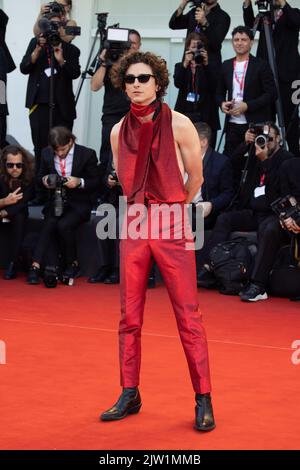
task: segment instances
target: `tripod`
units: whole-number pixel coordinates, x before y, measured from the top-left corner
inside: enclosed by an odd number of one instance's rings
[[[276,110],[278,118],[278,122],[281,133],[281,136],[284,149],[287,150],[286,133],[283,111],[282,103],[279,84],[278,71],[276,61],[276,57],[273,38],[271,29],[274,22],[274,10],[271,4],[271,10],[268,12],[259,12],[256,18],[254,24],[253,31],[254,37],[257,30],[261,24],[263,27],[266,41],[268,61],[274,76],[278,97],[276,101]]]
[[[106,32],[105,30],[107,19],[108,13],[98,13],[97,16],[98,25],[91,49],[89,54],[86,66],[84,71],[82,72],[80,82],[78,86],[75,99],[75,104],[76,106],[85,80],[88,74],[92,76],[97,69],[99,64],[99,56],[98,58],[99,52],[97,55],[91,64],[91,60],[93,56],[96,43],[99,37],[100,39],[100,47],[99,51],[102,49],[102,45],[105,39]]]
[[[52,45],[50,48],[50,67],[51,71],[50,76],[50,82],[49,103],[49,132],[52,128],[54,123],[54,111],[55,107],[54,94],[54,75],[55,71],[54,64],[54,49]]]

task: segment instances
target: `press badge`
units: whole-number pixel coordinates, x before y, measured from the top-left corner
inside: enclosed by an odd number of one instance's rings
[[[255,187],[254,193],[254,197],[257,198],[261,196],[264,196],[265,194],[265,186],[261,186],[256,188]]]
[[[185,99],[189,102],[195,103],[199,101],[200,95],[192,92],[189,92],[187,96],[187,99]]]
[[[48,68],[44,70],[44,71],[48,78],[50,78],[51,74],[51,68]],[[54,75],[57,74],[57,70],[55,68],[54,71]]]

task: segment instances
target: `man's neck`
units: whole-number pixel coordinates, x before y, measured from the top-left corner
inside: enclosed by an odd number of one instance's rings
[[[250,55],[249,51],[248,53],[242,54],[238,54],[236,57],[236,61],[239,62],[249,61]]]

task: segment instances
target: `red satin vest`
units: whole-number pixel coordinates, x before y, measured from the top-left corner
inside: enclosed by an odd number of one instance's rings
[[[128,197],[128,202],[144,203],[145,197],[149,199],[153,199],[159,202],[172,203],[185,201],[187,194],[179,167],[175,148],[174,137],[172,127],[172,114],[170,109],[167,104],[162,104],[161,110],[158,115],[153,124],[153,135],[148,142],[140,142],[140,137],[142,124],[140,120],[130,112],[125,117],[120,129],[119,137],[118,156],[118,177],[123,190],[123,195]],[[142,148],[142,152],[139,151],[139,146],[145,146],[149,148]],[[143,152],[144,156],[140,157]]]

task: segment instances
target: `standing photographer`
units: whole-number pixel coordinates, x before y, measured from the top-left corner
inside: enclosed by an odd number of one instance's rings
[[[217,131],[220,127],[218,112],[216,106],[215,97],[217,85],[217,72],[216,67],[211,64],[209,58],[207,51],[207,44],[206,37],[201,33],[189,33],[186,41],[185,52],[183,62],[175,64],[174,81],[175,85],[179,90],[178,96],[175,107],[175,110],[189,117],[193,123],[200,122],[206,122],[210,127],[212,132],[211,143],[211,147],[215,147]]]
[[[289,149],[295,156],[300,156],[299,143],[300,136],[299,127],[299,118],[297,105],[292,102],[292,96],[293,92],[292,85],[294,81],[300,78],[300,57],[298,47],[299,42],[300,20],[300,9],[291,7],[285,0],[270,0],[269,3],[274,3],[274,21],[271,28],[274,44],[276,63],[278,71],[279,88],[280,92]],[[244,0],[243,5],[244,23],[251,28],[254,26],[255,20],[253,8],[251,0]],[[259,27],[260,34],[257,52],[257,56],[262,58],[268,60],[267,48],[265,34],[262,24]]]
[[[182,0],[178,8],[172,16],[169,22],[169,27],[174,30],[183,29],[187,29],[187,35],[193,32],[201,32],[206,36],[208,44],[208,54],[211,62],[220,65],[222,61],[221,56],[221,51],[222,45],[230,26],[230,16],[224,11],[220,7],[217,0],[194,1]],[[193,3],[193,8],[186,14],[183,13],[188,3]]]
[[[33,176],[32,159],[26,150],[19,146],[9,145],[2,149],[0,165],[0,230],[9,230],[9,246],[2,247],[5,251],[9,251],[9,262],[7,268],[4,273],[4,280],[10,280],[16,278],[17,272],[17,263],[24,235],[26,223],[28,215],[28,201],[31,199],[33,190]]]
[[[99,183],[98,179],[97,158],[94,150],[75,144],[75,137],[70,130],[64,127],[53,127],[49,135],[49,147],[44,149],[37,181],[49,190],[50,198],[44,209],[45,221],[34,253],[32,266],[29,273],[27,281],[30,284],[39,284],[40,268],[46,252],[49,256],[49,248],[53,242],[61,243],[66,269],[63,275],[64,279],[75,278],[79,270],[76,251],[76,229],[84,222],[89,220],[93,202],[93,195]],[[55,249],[48,258],[48,264],[54,268],[57,264],[57,254]]]
[[[48,145],[49,123],[49,112],[52,105],[54,106],[53,121],[53,125],[65,126],[72,131],[73,126],[73,122],[76,117],[75,100],[72,85],[72,81],[80,76],[80,71],[79,58],[80,52],[77,47],[62,40],[61,35],[61,17],[56,14],[51,14],[46,19],[45,32],[38,37],[31,40],[20,65],[20,69],[23,74],[29,75],[26,98],[26,106],[29,110],[29,115],[32,138],[36,160],[36,173],[39,169],[42,149]],[[50,102],[50,95],[51,55],[53,51],[54,57],[54,92],[53,103]]]
[[[108,163],[112,158],[110,140],[110,134],[113,127],[118,122],[126,115],[130,108],[130,103],[125,93],[121,90],[115,88],[112,83],[110,77],[110,71],[113,65],[110,61],[107,64],[107,50],[103,49],[100,54],[100,66],[91,79],[91,90],[94,92],[98,91],[104,87],[104,98],[102,112],[102,130],[100,156],[100,163],[102,175],[105,175]],[[131,29],[129,32],[129,40],[131,43],[130,51],[138,51],[141,46],[141,37],[138,31]]]

